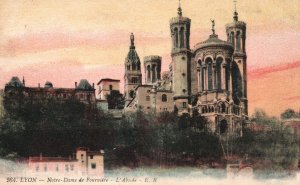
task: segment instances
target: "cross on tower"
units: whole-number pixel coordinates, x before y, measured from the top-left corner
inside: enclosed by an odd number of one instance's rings
[[[233,0],[234,4],[234,9],[236,13],[236,8],[237,0]]]
[[[182,16],[181,1],[182,0],[179,0],[179,4],[178,13],[179,16]]]

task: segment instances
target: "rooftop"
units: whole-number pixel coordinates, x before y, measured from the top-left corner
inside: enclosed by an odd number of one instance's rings
[[[194,48],[194,50],[196,50],[207,47],[227,47],[233,49],[233,45],[230,42],[224,41],[218,38],[218,35],[214,34],[210,35],[208,39],[195,45]]]
[[[100,80],[97,84],[98,86],[101,82],[105,81],[112,82],[120,82],[120,80],[116,79],[106,78],[104,78]]]

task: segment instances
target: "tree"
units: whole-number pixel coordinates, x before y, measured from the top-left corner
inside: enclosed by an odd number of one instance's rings
[[[108,108],[111,109],[123,109],[125,104],[125,100],[122,94],[117,90],[113,90],[109,92],[111,93],[106,96],[108,104]]]
[[[296,118],[297,117],[297,113],[292,109],[288,108],[290,109],[286,109],[282,114],[281,112],[281,119],[287,119]]]

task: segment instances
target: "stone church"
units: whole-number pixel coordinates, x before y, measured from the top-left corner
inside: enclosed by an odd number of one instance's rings
[[[142,75],[141,68],[141,61],[135,49],[134,38],[132,33],[130,37],[131,43],[129,52],[125,60],[124,90],[125,102],[124,112],[130,112],[138,110],[157,113],[165,111],[176,111],[180,114],[186,113],[190,114],[192,110],[196,110],[203,116],[209,120],[212,131],[222,134],[227,132],[232,133],[241,133],[242,125],[248,117],[247,80],[246,60],[247,58],[245,45],[246,39],[246,22],[239,21],[237,11],[235,10],[232,22],[226,25],[226,29],[227,41],[220,40],[214,29],[214,20],[212,20],[212,33],[207,40],[197,43],[191,50],[190,45],[190,35],[191,19],[184,17],[181,7],[179,6],[177,16],[170,19],[170,29],[172,45],[171,52],[172,61],[169,66],[169,70],[165,72],[161,72],[161,65],[162,61],[160,56],[145,56],[143,59],[144,74]],[[145,84],[142,84],[142,76],[144,75]]]

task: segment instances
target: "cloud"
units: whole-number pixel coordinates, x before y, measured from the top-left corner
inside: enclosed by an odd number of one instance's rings
[[[283,64],[267,67],[257,69],[253,69],[250,71],[248,71],[248,76],[250,79],[254,79],[261,78],[269,74],[270,73],[280,72],[295,68],[299,68],[300,66],[300,61],[296,61],[291,63]]]
[[[0,46],[2,53],[2,57],[13,57],[18,55],[31,53],[32,54],[52,50],[67,48],[85,48],[92,47],[104,50],[116,49],[118,47],[128,45],[130,44],[129,37],[130,33],[125,31],[119,30],[120,31],[108,32],[51,32],[29,33],[9,38]],[[150,45],[155,44],[159,45],[161,42],[165,42],[168,38],[163,36],[155,36],[151,34],[143,33],[135,33],[136,37],[136,43],[140,45]]]

